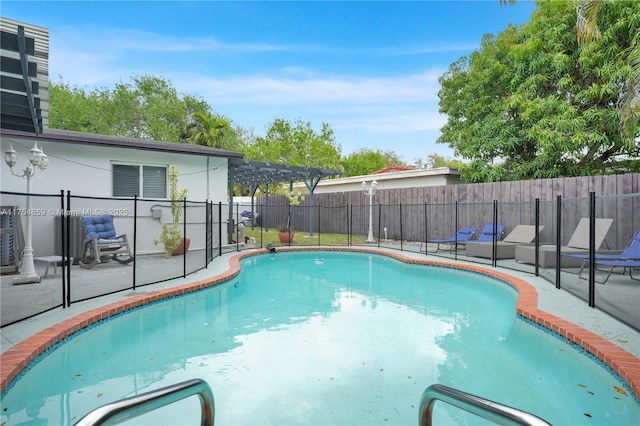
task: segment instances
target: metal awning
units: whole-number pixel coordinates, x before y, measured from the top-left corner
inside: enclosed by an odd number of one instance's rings
[[[329,176],[338,175],[341,173],[336,170],[305,167],[254,161],[236,158],[229,158],[228,177],[230,203],[228,229],[229,241],[233,241],[233,185],[238,184],[249,188],[251,192],[251,211],[254,212],[254,197],[259,185],[265,185],[289,182],[291,183],[300,181],[304,183],[308,190],[310,204],[314,206],[314,191],[321,178]],[[310,211],[310,235],[313,235],[314,219],[314,209]],[[266,202],[268,206],[268,188],[265,194]]]
[[[296,166],[254,161],[236,158],[229,158],[229,178],[230,184],[239,184],[249,188],[253,188],[259,185],[299,181],[314,183],[313,188],[321,178],[340,174],[340,171],[335,170]]]

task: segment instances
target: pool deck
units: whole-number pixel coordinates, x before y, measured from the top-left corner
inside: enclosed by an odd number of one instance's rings
[[[350,248],[306,247],[301,250],[345,250],[385,254],[406,262],[449,266],[478,272],[504,280],[519,291],[516,309],[519,315],[552,330],[591,353],[616,372],[631,389],[637,400],[640,400],[640,333],[599,310],[590,308],[585,302],[565,291],[557,289],[542,278],[519,272],[496,269],[462,261],[450,262],[439,260],[429,260],[417,253],[371,248]],[[74,304],[66,309],[58,308],[16,324],[1,329],[0,382],[0,391],[4,391],[11,382],[37,357],[53,345],[86,326],[123,311],[154,301],[222,283],[238,274],[240,259],[267,250],[252,250],[239,253],[232,252],[215,259],[209,267],[186,277],[164,282],[138,290],[114,294]],[[280,251],[289,250],[280,247]]]

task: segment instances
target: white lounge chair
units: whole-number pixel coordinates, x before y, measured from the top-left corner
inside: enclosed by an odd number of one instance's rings
[[[536,234],[535,229],[535,225],[517,225],[504,239],[496,242],[496,259],[514,259],[516,248],[519,245],[532,243],[535,239]],[[469,241],[466,245],[466,255],[469,256],[493,259],[493,246],[492,242],[485,242]],[[539,226],[539,232],[543,230],[545,226]]]
[[[586,253],[589,249],[589,218],[582,218],[578,224],[571,238],[567,244],[561,247],[561,253]],[[547,245],[539,245],[539,266],[543,268],[551,268],[556,266],[556,245]],[[597,250],[601,247],[610,228],[614,219],[606,218],[597,218],[595,225],[595,249]],[[520,245],[516,247],[515,256],[515,260],[521,262],[535,264],[535,245]],[[582,260],[565,256],[562,256],[561,267],[570,268],[574,267],[578,268],[582,265]]]

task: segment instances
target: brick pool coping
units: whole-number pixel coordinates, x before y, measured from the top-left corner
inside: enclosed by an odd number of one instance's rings
[[[294,248],[277,248],[282,251],[295,251],[314,250],[364,252],[386,255],[407,263],[432,265],[476,272],[499,279],[515,288],[518,292],[516,307],[517,314],[544,327],[557,333],[568,341],[574,343],[593,355],[617,373],[631,389],[637,399],[640,400],[640,359],[622,348],[596,334],[557,316],[548,313],[538,308],[538,295],[536,289],[530,284],[523,280],[502,272],[478,266],[450,262],[411,258],[402,254],[385,252],[373,249],[344,247],[335,248],[325,247],[298,247]],[[7,388],[29,364],[55,344],[65,340],[74,333],[90,325],[115,315],[146,304],[195,291],[223,283],[238,275],[240,271],[240,260],[245,257],[267,253],[267,249],[238,253],[229,259],[229,268],[219,275],[170,288],[134,296],[87,311],[53,325],[27,338],[0,355],[0,392],[4,392]]]

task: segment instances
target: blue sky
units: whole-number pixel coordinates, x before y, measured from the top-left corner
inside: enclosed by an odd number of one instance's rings
[[[308,120],[319,131],[322,121],[331,124],[344,156],[360,148],[393,150],[407,163],[434,153],[447,157],[454,155],[447,145],[434,143],[446,118],[438,112],[438,79],[451,63],[477,49],[484,34],[497,34],[511,24],[520,25],[528,21],[535,7],[533,2],[522,0],[511,6],[500,6],[498,0],[472,1],[312,2],[116,1],[89,2],[79,1],[2,1],[1,16],[49,28],[50,35],[50,79],[91,90],[95,87],[110,88],[117,82],[130,82],[133,75],[154,75],[168,80],[181,93],[201,96],[219,113],[262,136],[275,118]]]

